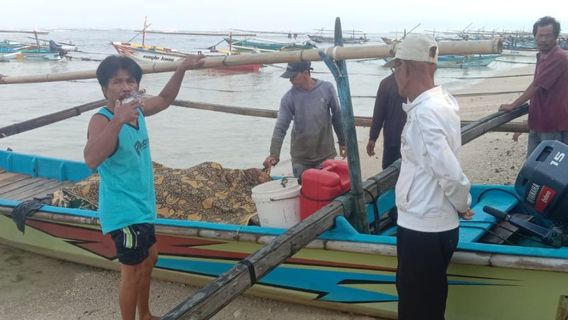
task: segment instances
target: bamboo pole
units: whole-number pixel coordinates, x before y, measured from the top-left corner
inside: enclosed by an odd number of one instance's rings
[[[270,118],[277,118],[278,111],[274,110],[255,108],[241,107],[224,105],[195,102],[183,100],[174,100],[173,105],[186,108],[209,111],[219,112],[247,116]],[[491,131],[498,132],[528,132],[528,125],[524,122],[510,122],[491,129]],[[362,127],[371,127],[372,123],[372,117],[359,116],[355,116],[355,126]],[[461,125],[464,126],[474,122],[470,120],[462,120]]]
[[[47,31],[40,31],[22,30],[0,30],[0,33],[18,33],[33,34],[46,35],[50,33]]]
[[[232,33],[233,36],[254,37],[258,34],[254,33],[238,33],[226,32],[204,31],[169,31],[151,30],[147,30],[144,32],[151,34],[156,34],[179,35],[187,35],[210,36],[228,36]],[[143,32],[140,30],[136,30],[136,32]]]
[[[262,64],[285,63],[304,61],[320,61],[319,49],[307,49],[303,50],[235,55],[206,57],[202,68],[208,68],[254,64]],[[448,41],[439,43],[440,55],[464,55],[477,53],[482,54],[499,53],[503,50],[501,38],[491,40],[467,41]],[[323,53],[335,60],[341,60],[390,57],[392,46],[386,45],[378,45],[374,46],[348,47],[334,47],[322,49]],[[96,78],[95,70],[51,74],[15,76],[0,76],[0,84],[33,83]],[[173,72],[181,62],[161,62],[141,65],[144,73]]]
[[[102,106],[106,105],[106,100],[103,99],[46,115],[0,128],[0,139],[6,137],[38,128],[79,115],[83,113]],[[269,118],[276,119],[278,114],[277,110],[242,107],[214,104],[195,102],[183,100],[174,100],[172,105],[185,108],[200,110],[226,113],[247,116]],[[528,132],[528,126],[526,122],[511,122],[491,129],[491,131],[498,132]],[[370,127],[372,124],[372,117],[355,116],[355,126],[362,127]],[[474,121],[462,120],[462,126],[472,123]]]
[[[77,116],[85,112],[105,105],[108,100],[103,99],[78,106],[57,112],[11,125],[0,128],[0,139],[9,136],[27,131],[54,123],[72,117]]]
[[[504,91],[484,92],[480,92],[458,93],[452,93],[452,96],[457,98],[458,97],[468,97],[481,96],[502,95],[515,94],[519,94],[524,92],[524,90],[515,90],[511,91]],[[376,99],[376,95],[355,95],[351,97],[354,98]]]

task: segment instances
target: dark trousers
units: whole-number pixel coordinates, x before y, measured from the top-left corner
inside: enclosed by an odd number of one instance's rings
[[[397,160],[401,158],[400,147],[401,146],[389,146],[391,147],[384,146],[383,150],[382,163],[382,168],[383,170]]]
[[[396,285],[399,297],[398,308],[398,320],[443,320],[444,316],[448,291],[448,285],[446,271],[457,245],[459,235],[458,228],[443,232],[420,232],[399,227],[397,233],[397,257],[398,263]]]

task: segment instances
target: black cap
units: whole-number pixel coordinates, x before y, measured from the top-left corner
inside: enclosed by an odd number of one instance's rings
[[[302,62],[293,63],[289,63],[287,66],[286,71],[280,76],[284,78],[289,78],[293,77],[296,73],[302,72],[308,70],[313,70],[311,67],[311,62],[309,61],[300,61]]]

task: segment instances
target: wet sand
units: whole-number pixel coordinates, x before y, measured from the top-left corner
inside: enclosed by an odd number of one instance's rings
[[[0,244],[0,319],[94,319],[120,319],[117,298],[119,274],[113,271],[104,270],[48,258],[5,246]],[[524,160],[526,151],[527,135],[522,135],[517,143],[511,141],[512,133],[489,133],[464,146],[461,154],[462,166],[473,183],[513,183]],[[250,297],[243,296],[231,303],[212,319],[327,319],[335,320],[352,319],[359,320],[372,318]],[[151,306],[154,314],[161,315],[195,292],[195,288],[184,285],[162,281],[152,281]],[[500,104],[513,101],[519,94],[459,98],[462,120],[475,120],[496,111]],[[524,90],[533,77],[513,77],[505,78],[487,79],[472,86],[462,92],[486,92]],[[368,135],[368,128],[358,128],[359,151],[361,159],[362,175],[366,177],[375,174],[380,166],[381,141],[377,141],[376,156],[368,157],[364,151]],[[517,68],[507,71],[511,75],[531,73],[534,66],[523,68]]]

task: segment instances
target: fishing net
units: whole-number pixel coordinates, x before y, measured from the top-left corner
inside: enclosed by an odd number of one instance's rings
[[[254,186],[271,180],[270,174],[260,169],[228,169],[215,162],[205,162],[187,169],[173,169],[153,162],[158,216],[164,218],[237,224],[247,224],[256,211],[255,205],[251,198],[251,191]],[[88,178],[68,187],[63,188],[54,193],[53,206],[98,210],[98,202],[99,176],[95,174]]]

